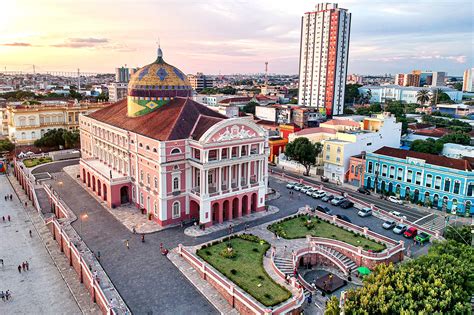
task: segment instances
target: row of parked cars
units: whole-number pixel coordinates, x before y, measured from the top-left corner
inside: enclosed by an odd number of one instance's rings
[[[339,206],[342,208],[346,209],[354,206],[354,203],[342,196],[335,196],[317,188],[299,183],[291,182],[286,185],[287,189],[292,189],[301,193],[303,193],[316,199],[320,199],[325,202],[331,202],[332,205]]]
[[[398,223],[394,220],[389,219],[385,221],[382,226],[385,229],[390,230],[390,229],[396,234],[403,234],[404,237],[409,238],[414,238],[417,243],[423,244],[429,241],[430,239],[430,235],[424,232],[419,233],[417,228],[415,227],[410,227],[407,225],[402,223]]]

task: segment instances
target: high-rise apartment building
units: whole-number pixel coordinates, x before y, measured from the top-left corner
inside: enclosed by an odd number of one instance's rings
[[[395,76],[395,85],[405,86],[422,87],[426,86],[428,87],[445,86],[445,82],[446,72],[430,71],[413,70],[412,73],[405,73],[407,74],[400,73]]]
[[[135,68],[131,68],[121,67],[115,69],[115,82],[111,83],[108,87],[109,93],[109,101],[116,102],[127,97],[127,93],[128,89],[127,88],[130,77],[132,75],[139,69]]]
[[[214,87],[214,78],[207,76],[202,73],[199,72],[194,75],[195,74],[188,74],[187,77],[193,89],[198,92],[202,91],[203,89],[210,88]]]
[[[463,88],[462,90],[466,92],[474,92],[474,68],[468,68],[470,69],[466,69],[463,76]]]
[[[343,114],[344,98],[347,70],[349,46],[351,14],[346,9],[338,8],[337,4],[322,3],[317,5],[314,11],[305,13],[302,18],[301,31],[299,77],[299,104],[317,108],[326,115],[331,116]]]

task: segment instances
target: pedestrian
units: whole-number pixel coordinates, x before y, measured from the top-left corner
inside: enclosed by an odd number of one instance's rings
[[[97,251],[97,258],[99,262],[100,260],[100,256],[101,258],[100,251]]]
[[[7,218],[9,222],[11,222],[11,218],[9,214],[7,217]]]
[[[142,232],[141,239],[142,243],[146,242],[145,241],[145,236]]]
[[[24,205],[25,203],[25,207],[27,207],[27,202],[25,201]]]
[[[22,267],[23,271],[26,271],[26,265],[24,261],[22,264]]]
[[[29,232],[30,238],[32,238],[32,231],[30,229]]]
[[[5,294],[6,300],[8,301],[11,295],[9,290],[7,290]]]
[[[125,246],[126,244],[127,249],[129,249],[129,241],[128,238],[125,242]]]
[[[2,216],[3,221],[5,224],[5,216]]]
[[[2,266],[3,269],[4,266],[4,260],[2,259],[0,259],[0,262]]]
[[[14,195],[10,194],[10,201],[12,201],[13,196]]]
[[[18,270],[21,275],[21,272],[22,266],[20,265],[19,264],[18,269]]]
[[[132,228],[132,233],[135,234],[136,234],[136,229],[134,225]]]
[[[26,270],[29,271],[29,265],[28,261],[25,262],[26,268]]]
[[[0,295],[3,301],[5,302],[5,295],[3,291],[0,291]]]

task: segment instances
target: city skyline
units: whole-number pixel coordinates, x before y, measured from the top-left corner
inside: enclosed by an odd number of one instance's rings
[[[312,11],[318,2],[295,1],[290,4],[282,1],[261,1],[257,3],[248,1],[214,1],[203,3],[194,3],[186,1],[166,1],[158,4],[151,1],[86,1],[80,2],[47,0],[39,4],[32,1],[24,0],[2,4],[0,15],[0,70],[31,70],[33,63],[38,71],[54,70],[63,71],[72,71],[79,67],[83,71],[112,73],[115,67],[126,64],[131,67],[142,66],[155,59],[157,42],[161,42],[165,59],[172,64],[179,64],[186,73],[204,72],[212,74],[249,73],[263,72],[265,60],[269,62],[269,73],[298,74],[298,67],[301,18],[305,12]],[[463,70],[472,67],[472,45],[466,45],[465,39],[470,38],[472,29],[472,4],[466,0],[448,1],[400,1],[395,5],[379,1],[348,1],[338,1],[339,7],[346,8],[352,13],[352,21],[349,60],[349,73],[375,74],[406,72],[416,69],[445,71],[450,75],[462,76]]]

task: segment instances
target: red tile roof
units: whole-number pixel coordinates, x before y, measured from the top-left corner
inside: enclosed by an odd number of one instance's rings
[[[335,119],[331,120],[324,122],[324,124],[333,125],[349,126],[356,127],[360,127],[360,125],[359,123],[352,120],[340,119]]]
[[[188,98],[183,98],[177,97],[162,107],[145,115],[131,118],[127,116],[127,100],[125,99],[107,107],[90,114],[88,116],[101,122],[121,128],[155,139],[162,141],[183,139],[191,137],[198,139],[213,125],[227,117],[216,112]]]
[[[221,100],[219,103],[220,104],[229,104],[233,103],[250,102],[252,99],[252,97],[232,97],[234,98],[229,98]]]
[[[418,135],[435,137],[439,138],[442,137],[447,134],[452,133],[452,131],[448,129],[444,128],[433,128],[435,129],[430,129],[418,130],[413,133],[416,135]]]
[[[312,134],[317,133],[326,133],[335,134],[338,132],[335,130],[330,128],[318,127],[313,127],[315,128],[310,128],[304,129],[295,133],[295,135],[301,136],[304,135]]]
[[[409,157],[425,160],[429,164],[450,168],[461,170],[467,170],[472,171],[471,165],[467,160],[450,158],[443,156],[436,155],[401,149],[389,147],[384,146],[373,153],[376,154],[389,156],[401,159],[405,159]]]

